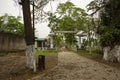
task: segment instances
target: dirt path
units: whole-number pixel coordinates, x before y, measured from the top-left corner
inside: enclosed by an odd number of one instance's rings
[[[97,62],[83,57],[79,56],[78,55],[71,52],[60,52],[58,58],[58,66],[57,66],[53,69],[47,73],[41,76],[39,76],[35,78],[31,79],[34,80],[120,80],[120,70],[118,70],[114,68],[104,64],[100,63]]]

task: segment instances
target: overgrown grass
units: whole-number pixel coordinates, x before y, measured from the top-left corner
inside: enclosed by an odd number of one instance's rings
[[[45,50],[47,51],[38,50],[36,53],[37,56],[40,55],[48,56],[55,55],[59,52],[55,50]]]
[[[91,54],[87,51],[79,50],[81,51],[75,51],[75,53],[77,53],[79,55],[87,57],[95,57],[100,56],[102,55],[94,52],[91,52]]]

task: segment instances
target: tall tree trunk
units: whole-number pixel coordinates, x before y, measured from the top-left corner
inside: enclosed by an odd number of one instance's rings
[[[90,25],[88,25],[88,41],[89,51],[90,55],[92,50],[91,49],[91,40],[90,36],[91,38],[90,31]]]
[[[31,21],[30,5],[30,1],[28,0],[21,0],[22,2],[23,11],[24,21],[24,22],[25,36],[27,48],[26,49],[26,67],[27,67],[34,70],[35,73],[36,71],[36,62],[35,53],[34,40],[33,31]]]

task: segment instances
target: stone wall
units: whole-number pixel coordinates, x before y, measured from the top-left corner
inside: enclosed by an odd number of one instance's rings
[[[3,52],[14,51],[25,50],[26,46],[24,38],[20,36],[14,34],[2,32],[0,32],[0,52],[1,52],[5,51]]]

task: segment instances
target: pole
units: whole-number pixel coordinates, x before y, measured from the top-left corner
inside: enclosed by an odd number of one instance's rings
[[[33,2],[33,40],[35,43],[35,18],[34,11],[35,13],[34,9],[35,11],[34,4],[34,0]]]
[[[88,25],[88,39],[89,51],[90,55],[91,53],[91,45],[90,34],[90,25]]]

